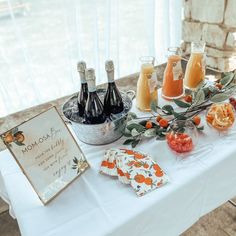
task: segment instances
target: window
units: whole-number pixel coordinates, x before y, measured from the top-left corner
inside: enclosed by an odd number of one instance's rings
[[[79,90],[80,84],[76,68],[77,60],[86,60],[87,66],[96,68],[97,84],[106,82],[104,63],[106,59],[114,59],[117,78],[139,71],[139,57],[143,55],[154,55],[159,63],[164,62],[167,47],[179,45],[181,37],[181,0],[98,0],[0,0],[0,117],[38,104],[70,94]]]

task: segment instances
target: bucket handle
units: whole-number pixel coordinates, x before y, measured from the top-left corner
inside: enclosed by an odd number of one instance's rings
[[[134,90],[128,90],[127,92],[126,90],[126,94],[132,101],[135,97],[135,93],[136,94]]]
[[[68,125],[68,124],[71,125],[72,125],[72,122],[67,119],[63,114],[62,116],[61,116],[64,122],[64,123]]]

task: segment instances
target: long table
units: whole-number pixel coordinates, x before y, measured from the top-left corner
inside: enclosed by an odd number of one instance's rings
[[[121,183],[113,178],[99,174],[100,163],[106,149],[123,146],[124,137],[112,144],[101,146],[91,146],[78,141],[80,146],[91,166],[84,174],[75,181],[49,204],[44,207],[26,178],[10,153],[6,150],[0,153],[0,195],[9,203],[12,216],[16,218],[23,236],[72,236],[129,235],[156,235],[175,236],[180,234],[190,227],[202,216],[206,214],[236,195],[236,129],[235,125],[228,133],[220,133],[205,124],[205,132],[199,135],[199,141],[194,151],[186,158],[177,157],[168,147],[165,141],[157,141],[153,139],[146,140],[134,149],[150,154],[170,177],[170,182],[164,186],[149,193],[142,197],[137,197],[132,188]],[[202,116],[203,124],[205,119]]]

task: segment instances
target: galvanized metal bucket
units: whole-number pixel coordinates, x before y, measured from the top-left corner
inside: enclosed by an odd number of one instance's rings
[[[70,114],[70,110],[72,106],[76,107],[77,101],[77,97],[76,95],[70,98],[66,101],[62,107],[62,111],[64,116],[64,120],[71,125],[73,130],[78,138],[80,140],[85,143],[93,145],[102,145],[111,143],[119,139],[122,135],[122,131],[126,123],[127,115],[130,110],[132,106],[132,100],[135,96],[135,92],[131,90],[127,92],[121,92],[121,93],[125,108],[124,112],[120,114],[116,119],[108,120],[104,123],[100,124],[93,124],[91,125],[83,123],[83,119],[73,119]],[[104,100],[104,96],[106,91],[103,89],[99,89],[97,92],[102,102]]]

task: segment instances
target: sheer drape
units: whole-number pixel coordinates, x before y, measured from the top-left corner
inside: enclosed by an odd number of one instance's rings
[[[164,62],[167,47],[179,45],[181,38],[181,0],[71,0],[2,0],[0,6],[0,117],[13,112],[73,93],[79,89],[80,85],[76,68],[77,60],[86,60],[87,66],[96,68],[97,84],[106,82],[104,67],[105,60],[109,58],[114,60],[116,68],[116,78],[139,71],[139,57],[143,55],[154,55],[159,63]]]

